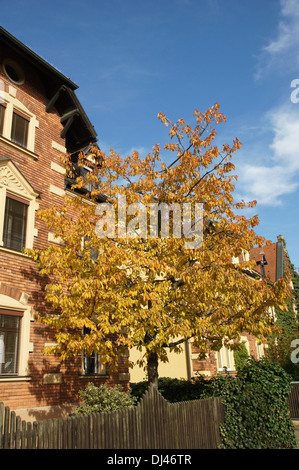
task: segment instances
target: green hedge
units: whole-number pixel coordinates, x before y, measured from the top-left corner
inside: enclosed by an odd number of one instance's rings
[[[172,403],[197,399],[201,398],[205,398],[210,396],[208,389],[206,380],[201,376],[196,378],[192,378],[190,381],[183,379],[159,378],[158,383],[158,389],[161,394],[168,402]],[[139,400],[140,400],[148,388],[148,381],[142,381],[144,382],[132,383],[130,385],[132,396],[134,396]]]
[[[226,412],[225,424],[221,426],[222,448],[235,449],[290,449],[296,446],[294,427],[290,418],[288,402],[291,378],[280,365],[267,359],[257,360],[250,357],[246,364],[240,369],[236,378],[229,376],[216,376],[212,383],[213,396],[223,396]]]

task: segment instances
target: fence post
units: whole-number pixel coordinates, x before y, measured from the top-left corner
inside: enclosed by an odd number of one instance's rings
[[[3,437],[4,431],[3,433],[4,427],[4,404],[2,403],[0,403],[0,449],[2,449],[4,445],[3,441]]]
[[[3,445],[4,449],[8,449],[9,447],[9,421],[10,409],[7,407],[5,407],[4,422],[4,441]]]

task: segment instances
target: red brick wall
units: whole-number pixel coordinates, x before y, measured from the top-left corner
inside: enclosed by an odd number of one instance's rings
[[[192,345],[191,352],[194,356],[192,360],[193,373],[197,372],[201,372],[205,371],[210,373],[211,376],[218,373],[217,364],[216,351],[210,351],[207,355],[206,359],[202,360],[198,359],[196,356],[198,353],[198,349]],[[246,337],[249,344],[249,355],[257,359],[258,357],[258,353],[256,345],[256,338],[253,336],[243,332],[242,336]]]
[[[17,99],[23,103],[37,118],[40,126],[35,130],[35,150],[37,160],[11,147],[5,146],[0,140],[0,157],[10,158],[35,190],[39,192],[40,196],[37,200],[41,209],[60,204],[62,198],[50,192],[50,183],[63,190],[64,186],[64,176],[51,169],[51,162],[61,164],[61,153],[57,150],[52,148],[52,140],[65,147],[65,142],[60,136],[62,128],[59,115],[54,108],[50,113],[46,112],[45,107],[48,102],[43,85],[34,69],[27,66],[21,60],[21,64],[25,72],[26,79],[24,84],[20,86],[10,83],[0,68],[0,79],[4,81],[7,91],[10,84],[17,90]],[[52,355],[44,356],[43,351],[45,343],[55,342],[52,331],[36,321],[31,321],[30,326],[30,340],[33,344],[33,351],[29,353],[29,380],[13,380],[0,377],[0,401],[13,409],[31,408],[41,406],[55,405],[70,402],[76,402],[78,390],[83,389],[92,378],[79,376],[82,361],[80,357],[61,362]],[[32,261],[22,256],[0,251],[0,294],[7,295],[19,301],[23,292],[30,296],[28,304],[32,306],[33,311],[43,311],[48,308],[43,301],[42,294],[43,281],[39,276]],[[38,229],[38,236],[34,238],[34,248],[42,248],[48,244],[48,233],[44,223],[36,218],[34,227]],[[45,373],[61,373],[61,383],[55,384],[45,384],[43,378]],[[96,385],[105,381],[114,385],[120,381],[118,373],[92,380]],[[119,373],[127,372],[124,359],[120,361]],[[0,63],[4,57],[0,55]],[[125,380],[123,384],[128,385]]]

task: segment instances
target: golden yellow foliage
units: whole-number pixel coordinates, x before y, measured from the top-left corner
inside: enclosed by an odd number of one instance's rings
[[[233,260],[254,246],[263,244],[267,241],[255,233],[254,228],[258,223],[258,217],[247,218],[239,213],[241,208],[255,207],[255,200],[247,205],[242,201],[235,202],[233,197],[235,176],[232,158],[242,144],[236,138],[231,146],[224,144],[221,149],[214,145],[216,126],[226,120],[217,103],[205,113],[195,111],[195,127],[181,119],[174,124],[161,113],[157,116],[167,127],[171,141],[162,150],[158,144],[154,146],[152,152],[142,159],[137,151],[123,158],[112,149],[106,154],[94,147],[91,171],[86,178],[79,177],[74,183],[74,189],[82,187],[87,183],[94,189],[84,197],[66,197],[62,207],[42,211],[38,214],[64,243],[30,253],[42,275],[47,275],[51,279],[45,292],[45,299],[52,303],[55,313],[47,316],[40,315],[40,320],[57,330],[55,350],[63,358],[78,354],[84,350],[89,354],[96,350],[113,367],[117,365],[119,352],[125,347],[145,346],[147,360],[156,367],[157,359],[166,360],[166,348],[177,349],[179,344],[174,338],[193,338],[195,344],[203,351],[221,347],[223,341],[237,340],[243,332],[251,333],[258,338],[264,338],[273,332],[273,319],[269,312],[274,307],[284,308],[288,294],[287,279],[282,279],[272,286],[263,279],[255,280],[250,274],[253,266],[250,261],[234,264]],[[160,230],[156,237],[149,237],[149,206],[156,204],[202,204],[203,226],[203,242],[199,247],[187,250],[184,237],[175,237],[171,226],[169,237],[162,237]],[[138,207],[146,207],[147,236],[124,236],[124,228],[119,222],[119,216],[124,207],[119,206],[119,196],[125,198],[126,204],[137,204],[133,213],[125,212],[125,225],[139,228],[136,217]],[[115,210],[115,231],[113,236],[99,237],[96,228],[103,215],[97,213],[99,195],[106,195],[106,200]],[[68,173],[73,172],[70,158],[66,157],[65,162]],[[89,164],[83,153],[78,160],[78,165]],[[171,154],[171,164],[167,164],[169,157],[162,160],[162,152]],[[83,327],[89,328],[90,334],[82,335]],[[149,370],[150,378],[155,377],[156,371]]]

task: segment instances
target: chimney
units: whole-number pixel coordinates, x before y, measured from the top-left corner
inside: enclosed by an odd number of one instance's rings
[[[277,238],[276,257],[276,280],[280,279],[283,276],[284,272],[284,236],[278,234]]]

